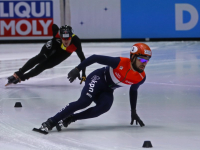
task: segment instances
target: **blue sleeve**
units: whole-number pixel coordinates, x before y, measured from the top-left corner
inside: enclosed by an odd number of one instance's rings
[[[81,70],[86,67],[94,63],[98,63],[100,64],[109,66],[113,68],[113,69],[117,67],[120,61],[120,57],[112,57],[100,55],[93,55],[89,57],[80,63],[76,68],[79,68],[77,69]]]
[[[137,100],[137,96],[138,92],[137,91],[140,85],[144,83],[146,79],[146,75],[143,80],[137,84],[133,84],[130,88],[129,94],[130,98],[130,100],[131,110],[135,110],[136,108]]]

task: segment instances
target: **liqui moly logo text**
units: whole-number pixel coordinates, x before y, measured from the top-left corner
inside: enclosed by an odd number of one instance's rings
[[[53,6],[52,1],[0,1],[0,37],[6,37],[27,36],[51,36],[52,32],[51,27],[53,23]]]

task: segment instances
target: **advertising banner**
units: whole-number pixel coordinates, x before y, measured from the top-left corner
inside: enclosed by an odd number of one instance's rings
[[[21,40],[47,39],[51,38],[52,33],[51,28],[52,24],[55,23],[59,26],[62,24],[67,24],[72,26],[74,33],[78,35],[82,39],[108,39],[149,38],[200,38],[200,1],[196,0],[169,0],[165,1],[157,0],[134,0],[130,1],[116,0],[45,0],[22,0],[2,1],[0,0],[0,40],[6,40],[23,39]]]
[[[52,36],[52,32],[51,27],[54,22],[60,26],[60,20],[59,15],[60,17],[59,6],[59,1],[58,1],[54,4],[52,0],[36,1],[38,0],[32,0],[28,1],[0,1],[0,40],[22,39],[48,39]],[[56,11],[54,10],[57,9]]]
[[[121,18],[122,34],[122,38],[200,38],[200,18],[199,20],[200,12],[200,0],[169,0],[165,1],[159,0],[151,0],[129,1],[125,1],[121,0]]]

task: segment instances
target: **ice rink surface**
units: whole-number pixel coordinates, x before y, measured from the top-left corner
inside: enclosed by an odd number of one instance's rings
[[[35,127],[40,127],[41,123],[53,116],[70,102],[77,100],[84,85],[80,85],[78,80],[70,84],[67,78],[68,72],[77,65],[80,61],[75,52],[66,60],[52,69],[45,71],[37,76],[19,84],[5,87],[7,77],[11,75],[16,71],[30,58],[38,54],[43,44],[1,44],[0,47],[0,149],[5,150],[71,150],[139,150],[146,149],[142,147],[144,141],[150,140],[155,150],[200,150],[200,58],[200,41],[191,41],[189,42],[146,42],[152,49],[153,55],[145,70],[147,76],[146,81],[138,90],[138,97],[137,110],[138,114],[145,124],[145,128],[134,125],[130,126],[131,117],[128,88],[120,88],[114,91],[114,103],[110,110],[106,113],[96,118],[78,121],[69,125],[69,127],[58,133],[54,128],[48,135],[44,135],[31,130]],[[129,57],[129,50],[135,42],[122,43],[83,43],[82,46],[86,57],[95,54],[106,55],[115,57],[120,56],[125,57]],[[86,68],[86,75],[103,65],[94,64]],[[23,108],[14,108],[15,102],[21,102]]]

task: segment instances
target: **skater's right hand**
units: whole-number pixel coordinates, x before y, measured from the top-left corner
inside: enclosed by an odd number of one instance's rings
[[[136,123],[137,126],[138,122],[141,127],[145,126],[145,125],[141,119],[139,117],[136,112],[136,110],[131,110],[131,123],[129,124],[133,125],[135,119]]]
[[[78,76],[79,80],[81,80],[79,70],[76,68],[72,69],[68,74],[68,78],[70,82],[71,84]]]

